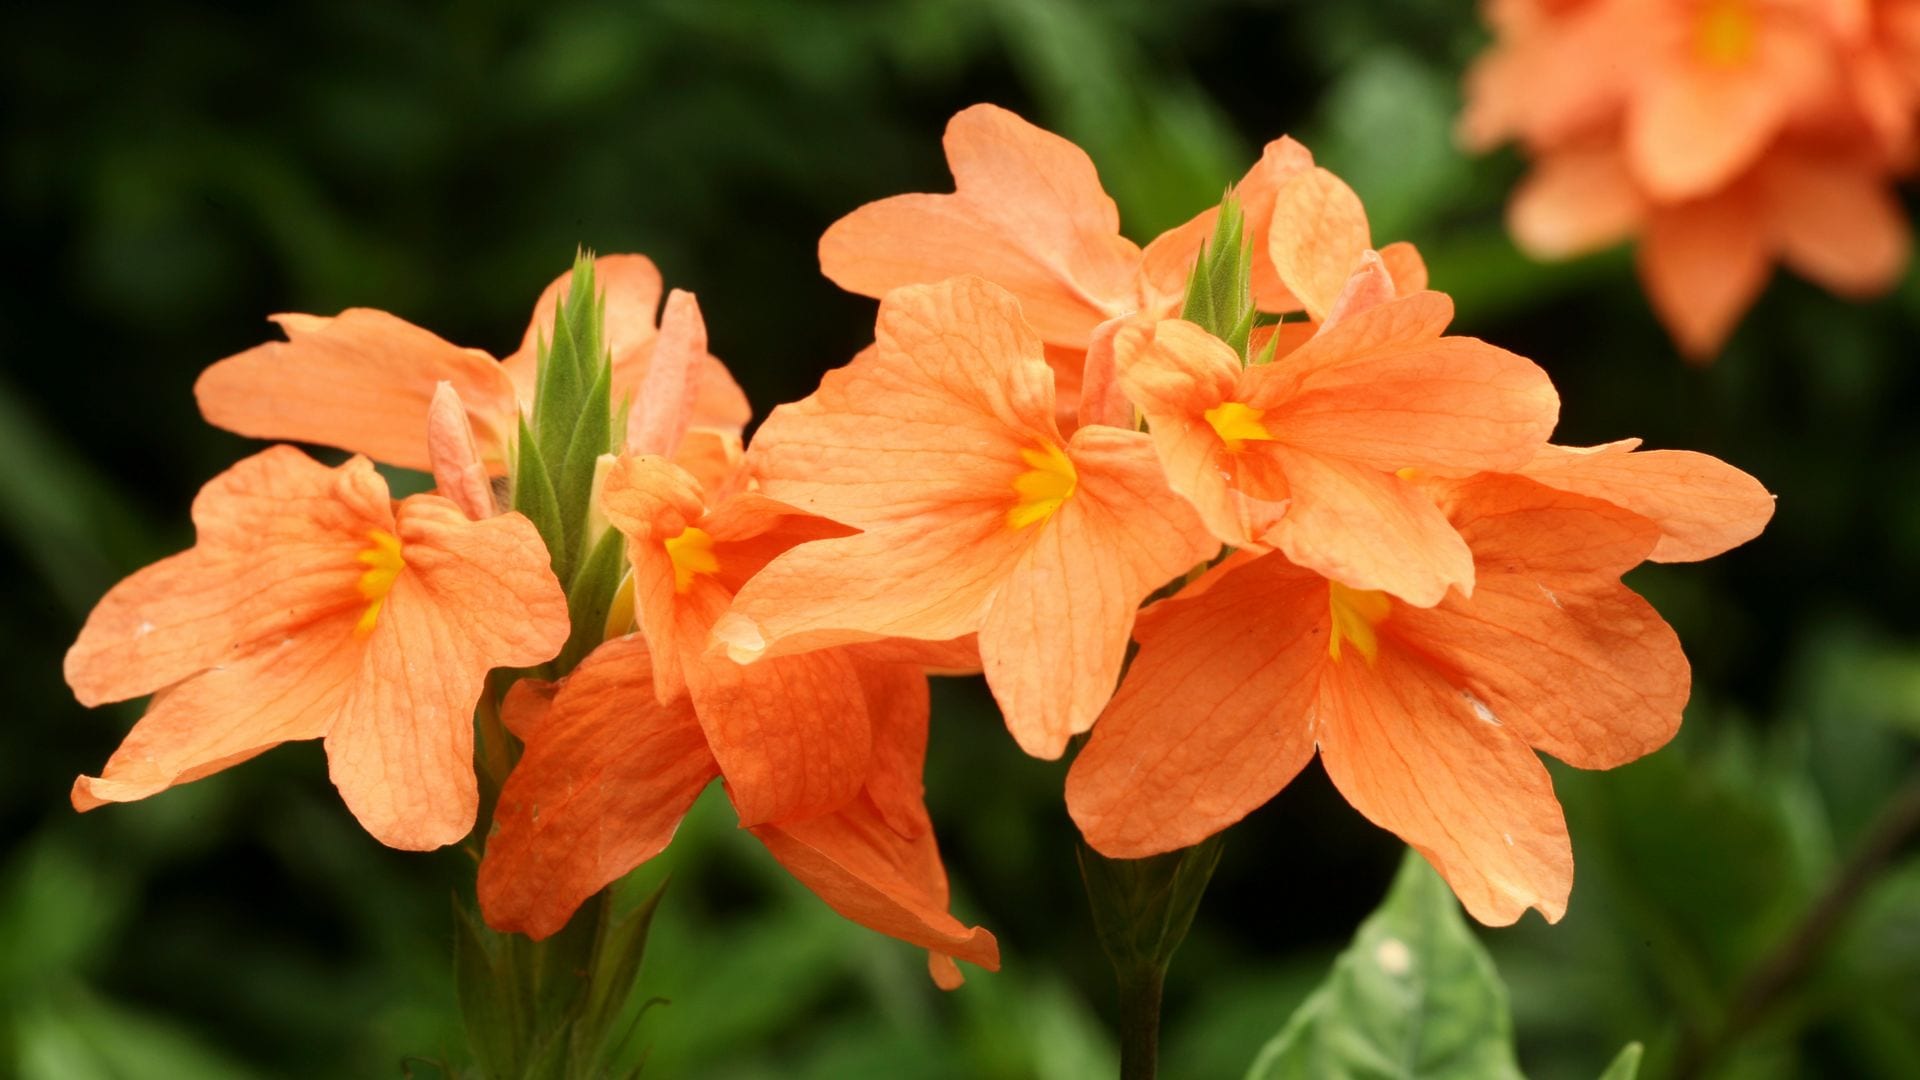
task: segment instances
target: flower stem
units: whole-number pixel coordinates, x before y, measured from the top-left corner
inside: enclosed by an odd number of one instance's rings
[[[1114,968],[1119,995],[1122,1080],[1152,1080],[1157,1071],[1158,1043],[1164,978],[1174,953],[1185,939],[1221,854],[1221,838],[1217,835],[1193,847],[1143,859],[1111,859],[1083,845],[1079,849],[1079,862],[1098,936]]]
[[[1164,977],[1164,969],[1148,966],[1130,973],[1117,973],[1120,1014],[1121,1080],[1153,1080],[1157,1073],[1158,1045]]]

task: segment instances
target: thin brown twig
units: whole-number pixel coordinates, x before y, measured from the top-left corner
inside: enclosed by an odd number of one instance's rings
[[[1786,990],[1790,989],[1815,963],[1879,872],[1920,829],[1920,769],[1916,769],[1881,809],[1858,848],[1793,931],[1744,979],[1729,1008],[1725,1020],[1710,1039],[1694,1033],[1682,1045],[1672,1073],[1675,1080],[1693,1080],[1704,1075],[1723,1053],[1763,1019]]]

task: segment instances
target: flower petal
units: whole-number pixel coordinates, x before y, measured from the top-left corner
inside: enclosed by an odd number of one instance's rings
[[[1717,555],[1758,536],[1774,512],[1774,497],[1753,477],[1709,455],[1686,451],[1635,451],[1636,439],[1587,448],[1547,446],[1520,473],[1554,488],[1607,501],[1648,518],[1658,526],[1662,535],[1648,557],[1659,562],[1695,561]]]
[[[358,615],[345,612],[298,627],[279,640],[264,640],[160,694],[96,777],[80,776],[72,788],[72,802],[77,810],[89,810],[104,803],[132,801],[211,774],[252,757],[284,741],[323,737],[341,707],[359,666],[360,644],[351,632]]]
[[[1797,272],[1844,296],[1859,298],[1882,294],[1897,284],[1911,250],[1911,235],[1905,212],[1883,170],[1860,161],[1825,156],[1777,154],[1769,159],[1761,174],[1764,196],[1783,260]]]
[[[1222,574],[1216,570],[1202,589],[1157,604],[1141,615],[1135,633],[1141,647],[1119,691],[1074,762],[1066,786],[1068,809],[1090,845],[1112,858],[1140,858],[1189,846],[1230,826],[1273,797],[1307,764],[1314,752],[1311,718],[1320,669],[1327,661],[1328,606],[1325,580],[1273,554]]]
[[[1570,842],[1548,772],[1516,733],[1476,714],[1472,704],[1436,671],[1386,640],[1375,661],[1328,664],[1317,712],[1322,762],[1337,788],[1366,818],[1400,836],[1433,864],[1475,918],[1489,925],[1510,925],[1530,906],[1555,923],[1564,913],[1574,874]]]
[[[1721,196],[1663,209],[1654,214],[1638,248],[1638,270],[1657,314],[1684,354],[1694,360],[1708,360],[1720,349],[1736,323],[1764,288],[1770,271],[1770,259],[1761,211],[1747,189],[1736,189]]]
[[[369,544],[369,530],[393,528],[386,484],[363,457],[329,469],[291,447],[276,446],[243,460],[204,486],[193,504],[196,547],[142,569],[114,587],[94,609],[65,660],[65,675],[80,702],[90,706],[153,692],[227,660],[256,641],[275,642],[320,619],[365,605],[355,585],[366,568],[355,557]]]
[[[526,749],[503,788],[478,876],[478,896],[485,919],[497,929],[543,939],[561,928],[585,899],[666,848],[686,811],[719,770],[686,701],[664,706],[655,701],[645,643],[635,634],[601,644],[561,684],[543,721],[528,735]]]
[[[1420,607],[1437,603],[1451,586],[1471,594],[1474,579],[1472,553],[1429,496],[1407,480],[1365,465],[1279,446],[1269,452],[1287,480],[1293,497],[1286,514],[1269,532],[1266,539],[1294,562],[1355,589],[1384,591]]]
[[[1067,449],[1078,473],[1078,490],[1034,534],[990,604],[979,630],[984,673],[1016,740],[1030,755],[1057,759],[1070,736],[1088,730],[1111,696],[1120,675],[1137,607],[1151,593],[1219,550],[1188,505],[1168,488],[1146,434],[1092,426],[1077,430]]]
[[[930,831],[908,840],[891,828],[870,801],[864,798],[838,813],[791,824],[758,826],[752,831],[784,867],[843,917],[895,938],[994,971],[999,969],[999,950],[994,936],[983,928],[966,926],[948,912],[948,885],[934,837]],[[958,985],[952,966],[936,961],[932,970],[943,989]]]
[[[639,378],[622,370],[637,359],[643,362],[656,334],[657,317],[663,287],[660,272],[650,259],[640,254],[610,254],[594,258],[595,284],[603,293],[605,309],[605,343],[614,361],[616,385],[637,386]],[[538,341],[552,341],[556,310],[570,292],[572,270],[561,273],[543,290],[537,301],[519,349],[501,363],[518,387],[521,400],[530,401],[534,397]]]
[[[250,437],[315,443],[358,452],[390,465],[423,470],[431,468],[426,435],[430,403],[439,382],[451,382],[469,409],[481,455],[493,468],[504,472],[506,449],[518,414],[513,384],[499,364],[479,350],[461,348],[393,315],[371,309],[350,309],[333,318],[292,315],[276,316],[289,340],[266,343],[213,364],[199,377],[194,390],[202,412],[209,423]]]
[[[1517,245],[1534,259],[1553,260],[1568,258],[1607,248],[1626,239],[1640,226],[1648,209],[1628,173],[1624,159],[1615,146],[1572,148],[1543,155],[1515,190],[1507,210],[1507,223]]]
[[[701,374],[699,361],[707,356],[707,331],[695,296],[677,288],[668,295],[659,331],[644,378],[641,382],[630,406],[626,448],[629,453],[652,454],[670,457],[675,454],[691,422]]]
[[[484,462],[480,457],[468,412],[452,383],[442,381],[436,388],[430,403],[427,430],[428,452],[438,493],[452,501],[474,521],[490,516],[495,512],[493,492]]]
[[[1363,252],[1371,246],[1371,236],[1364,209],[1352,189],[1324,168],[1302,169],[1278,188],[1272,212],[1272,223],[1266,238],[1267,251],[1281,282],[1299,299],[1314,320],[1324,320]]]
[[[365,645],[363,663],[338,720],[326,737],[331,776],[351,810],[373,836],[392,847],[423,851],[459,840],[471,830],[478,799],[473,764],[473,712],[491,668],[532,666],[551,658],[563,646],[570,629],[565,597],[549,568],[547,553],[531,523],[515,512],[472,523],[448,500],[420,494],[402,502],[396,529],[405,566],[395,579]]]

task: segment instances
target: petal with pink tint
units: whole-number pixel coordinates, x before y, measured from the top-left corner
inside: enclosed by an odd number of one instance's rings
[[[461,508],[470,519],[477,520],[491,516],[495,511],[493,493],[485,465],[479,454],[468,412],[452,383],[443,381],[437,386],[430,404],[427,431],[429,457],[438,492]]]

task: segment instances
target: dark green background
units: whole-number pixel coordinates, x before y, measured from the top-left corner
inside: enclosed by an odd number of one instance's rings
[[[0,298],[0,518],[13,571],[0,632],[12,694],[0,741],[0,1073],[32,1078],[427,1075],[461,1051],[450,986],[450,896],[471,871],[459,854],[405,855],[375,846],[339,805],[309,744],[139,805],[74,816],[64,801],[73,774],[99,767],[137,711],[79,709],[59,680],[60,657],[92,602],[120,575],[191,542],[185,507],[198,484],[257,446],[201,424],[189,388],[203,365],[271,336],[267,313],[375,306],[496,354],[516,345],[536,292],[584,245],[650,254],[672,284],[698,293],[713,339],[763,416],[869,339],[873,302],[842,294],[818,274],[813,245],[828,222],[889,193],[949,189],[938,137],[948,115],[978,100],[1004,104],[1084,145],[1140,241],[1212,202],[1270,137],[1292,132],[1363,195],[1379,240],[1416,241],[1470,332],[1539,360],[1564,393],[1563,443],[1631,436],[1726,457],[1779,493],[1779,515],[1762,539],[1709,565],[1647,568],[1632,579],[1676,625],[1696,665],[1695,701],[1677,745],[1611,775],[1555,771],[1574,835],[1578,880],[1566,920],[1484,933],[1514,991],[1522,1064],[1536,1077],[1592,1077],[1628,1038],[1650,1043],[1649,1076],[1667,1076],[1680,1046],[1718,1030],[1738,989],[1793,933],[1913,763],[1920,724],[1920,373],[1914,362],[1920,283],[1861,307],[1779,279],[1712,368],[1684,367],[1652,319],[1623,252],[1552,268],[1523,261],[1500,231],[1500,204],[1522,168],[1512,153],[1466,159],[1449,139],[1460,70],[1485,38],[1466,3],[1155,3],[1144,0],[912,0],[902,3],[543,4],[312,3],[219,9],[10,4],[0,16],[0,223],[13,273]],[[631,1045],[659,1076],[1085,1077],[1111,1068],[1109,985],[1076,882],[1057,766],[1020,756],[974,682],[938,686],[928,790],[964,915],[999,933],[1007,967],[950,996],[932,990],[915,951],[843,923],[779,872],[709,794],[666,858],[676,874],[642,979],[646,993],[672,999],[646,1016]],[[1169,987],[1167,1076],[1235,1076],[1276,1029],[1387,885],[1399,848],[1339,801],[1316,767],[1231,836],[1222,868]],[[1725,1077],[1920,1076],[1920,854],[1908,840],[1848,906],[1833,938],[1709,1064]]]

